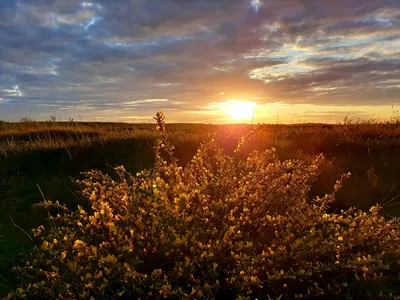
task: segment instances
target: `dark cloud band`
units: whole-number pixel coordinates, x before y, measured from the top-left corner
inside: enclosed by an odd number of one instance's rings
[[[149,101],[142,105],[126,105],[138,101],[157,99],[168,99],[162,104],[168,109],[189,110],[204,106],[221,98],[226,99],[238,97],[257,98],[259,102],[278,101],[286,103],[376,105],[391,105],[399,101],[400,87],[400,2],[396,0],[318,0],[313,1],[283,0],[246,1],[234,0],[122,0],[72,1],[50,0],[22,0],[18,1],[1,1],[0,7],[0,118],[12,111],[16,114],[26,114],[24,104],[29,103],[32,112],[39,114],[51,107],[55,110],[80,108],[92,112],[114,109],[134,109],[145,111],[158,108],[161,102]]]

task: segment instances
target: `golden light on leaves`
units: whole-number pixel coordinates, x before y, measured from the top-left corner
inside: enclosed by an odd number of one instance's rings
[[[44,201],[42,207],[65,211],[54,216],[49,211],[50,227],[40,226],[32,232],[43,245],[18,272],[24,272],[29,281],[8,295],[6,299],[54,299],[56,294],[61,299],[114,299],[119,297],[149,299],[194,299],[215,298],[226,293],[233,293],[235,299],[264,298],[278,299],[282,295],[289,299],[302,298],[324,299],[351,298],[357,291],[362,296],[383,296],[384,291],[360,290],[358,284],[354,284],[354,278],[362,284],[378,282],[397,283],[400,257],[400,219],[388,219],[378,214],[379,205],[366,212],[352,208],[334,214],[328,211],[348,174],[343,174],[336,183],[331,194],[310,199],[310,187],[319,177],[324,162],[322,154],[309,163],[299,160],[281,161],[275,148],[245,153],[246,149],[264,133],[262,125],[256,127],[248,134],[242,137],[232,155],[226,154],[213,135],[202,144],[190,162],[183,168],[174,160],[173,147],[167,138],[164,116],[160,111],[156,117],[160,138],[154,143],[155,161],[153,169],[140,171],[135,177],[122,166],[115,168],[113,177],[99,170],[85,171],[83,180],[75,180],[81,189],[81,194],[91,209],[86,211],[78,205],[78,210],[68,210],[57,202]],[[336,274],[328,279],[325,274]]]

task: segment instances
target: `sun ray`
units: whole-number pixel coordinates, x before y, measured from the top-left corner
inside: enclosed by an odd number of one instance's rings
[[[229,100],[229,101],[222,103],[221,104],[221,110],[226,114],[232,119],[237,121],[242,120],[249,120],[253,119],[254,115],[254,111],[257,105],[256,103],[252,102],[243,101],[237,100]]]

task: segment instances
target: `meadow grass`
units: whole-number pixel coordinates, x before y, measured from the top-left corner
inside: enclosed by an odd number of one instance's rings
[[[152,124],[140,124],[136,125],[119,123],[37,122],[2,123],[0,128],[0,296],[13,289],[17,280],[8,270],[26,256],[25,249],[31,249],[32,243],[28,238],[15,224],[30,233],[30,229],[47,222],[46,214],[32,210],[32,205],[42,200],[42,191],[47,199],[57,200],[73,209],[80,205],[85,205],[85,200],[77,191],[77,187],[71,178],[79,178],[81,172],[93,169],[109,172],[117,165],[124,165],[126,169],[134,174],[153,165],[155,159],[153,145],[159,135]],[[318,153],[324,153],[327,158],[317,179],[311,187],[311,196],[323,195],[331,190],[340,174],[351,171],[353,176],[345,182],[343,187],[336,197],[336,202],[330,209],[334,211],[353,206],[366,210],[377,203],[383,205],[383,214],[388,217],[397,216],[400,211],[399,199],[400,189],[400,162],[398,158],[400,146],[400,126],[396,124],[383,124],[376,122],[348,122],[338,125],[311,124],[307,125],[259,125],[255,135],[249,142],[249,150],[263,150],[274,146],[280,159],[301,159],[310,163]],[[185,166],[196,152],[201,142],[211,133],[218,133],[218,143],[228,154],[233,152],[240,138],[254,126],[238,124],[231,125],[167,124],[169,141],[176,146],[175,155],[179,160],[180,165]]]

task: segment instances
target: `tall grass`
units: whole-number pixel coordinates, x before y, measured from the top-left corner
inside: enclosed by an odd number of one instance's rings
[[[9,155],[13,153],[52,149],[61,149],[77,145],[84,146],[97,142],[104,143],[120,140],[132,139],[145,137],[154,140],[156,136],[154,129],[148,124],[135,125],[112,123],[46,122],[22,122],[18,123],[5,123],[0,126],[0,155]],[[367,147],[371,150],[382,150],[400,145],[400,126],[395,123],[379,123],[375,120],[361,121],[354,121],[348,120],[344,123],[336,125],[262,125],[264,130],[264,139],[278,143],[293,143],[298,144],[307,141],[311,147],[325,145],[331,147],[330,142],[355,144]],[[220,125],[170,124],[172,139],[191,140],[202,140],[208,133],[218,131],[224,134],[238,139],[244,131],[249,129],[251,125]]]
[[[199,148],[186,166],[180,166],[174,154],[175,148],[167,137],[163,113],[157,113],[157,120],[160,137],[154,143],[155,160],[152,168],[133,175],[122,166],[116,167],[111,175],[95,170],[84,173],[85,178],[77,181],[81,188],[80,193],[86,203],[73,211],[57,202],[45,200],[36,206],[49,211],[49,223],[33,230],[38,245],[23,266],[15,268],[23,281],[16,290],[8,295],[7,299],[69,299],[84,298],[107,299],[127,298],[154,299],[291,299],[299,298],[324,299],[344,298],[348,299],[372,297],[394,299],[399,296],[400,220],[383,218],[379,204],[366,212],[352,208],[333,213],[330,209],[349,174],[343,174],[337,179],[330,192],[322,197],[311,197],[312,182],[317,181],[324,161],[323,155],[315,156],[309,163],[296,159],[280,160],[275,149],[253,150],[254,142],[263,127],[257,128],[240,140],[237,146],[228,154],[220,145],[217,134],[211,135]],[[373,169],[369,169],[368,178],[374,178]]]
[[[56,199],[72,208],[87,202],[77,191],[77,187],[71,179],[79,177],[80,172],[92,169],[100,170],[106,173],[111,172],[114,166],[124,164],[128,172],[135,173],[152,166],[155,160],[153,145],[159,135],[152,124],[83,123],[77,122],[28,122],[19,123],[0,123],[0,294],[15,287],[16,282],[10,275],[9,270],[32,245],[31,241],[10,222],[10,214],[16,223],[28,232],[30,228],[46,223],[46,215],[32,211],[31,206],[42,198],[37,186],[38,184],[47,198]],[[344,124],[332,125],[317,124],[311,125],[259,125],[257,130],[247,142],[246,156],[253,150],[263,151],[267,148],[276,147],[276,154],[280,160],[300,159],[310,165],[317,154],[324,153],[327,159],[320,167],[321,171],[316,181],[311,187],[310,196],[324,195],[329,192],[341,173],[351,171],[354,175],[345,182],[342,189],[337,193],[335,203],[329,208],[329,212],[337,212],[352,206],[356,206],[366,211],[373,205],[380,203],[383,207],[382,213],[387,217],[398,216],[400,212],[400,175],[397,171],[400,167],[398,158],[400,146],[400,127],[395,124],[385,124],[374,122],[357,122],[351,121]],[[218,144],[228,155],[232,155],[240,137],[253,128],[249,124],[223,125],[167,124],[168,140],[176,146],[175,155],[179,160],[178,164],[183,167],[188,163],[196,152],[201,142],[211,133],[219,135]]]

